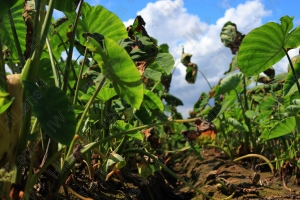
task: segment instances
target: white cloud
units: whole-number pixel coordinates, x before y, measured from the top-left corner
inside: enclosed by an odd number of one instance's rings
[[[181,45],[183,45],[186,53],[194,54],[191,61],[197,64],[199,69],[203,72],[208,79],[211,85],[215,85],[227,70],[233,56],[229,48],[227,48],[221,43],[220,36],[221,29],[226,22],[231,21],[237,25],[239,32],[246,33],[262,24],[262,17],[268,16],[272,14],[270,10],[265,10],[263,4],[258,0],[248,1],[239,5],[235,8],[230,8],[226,10],[223,17],[219,18],[216,22],[212,24],[206,23],[205,19],[201,19],[199,16],[188,13],[188,10],[184,6],[182,0],[168,1],[158,1],[154,3],[148,3],[146,7],[137,13],[142,16],[146,23],[146,29],[149,35],[157,39],[159,43],[167,43],[170,48],[170,53],[175,57],[175,63],[180,62],[181,50]],[[182,113],[184,117],[188,117],[188,110],[193,110],[193,105],[197,100],[203,91],[207,92],[210,90],[206,82],[199,72],[195,85],[190,84],[186,84],[185,78],[185,66],[179,63],[173,76],[170,93],[182,99],[185,106],[179,106],[178,111]],[[282,68],[287,63],[283,60],[276,67]],[[133,18],[123,23],[127,26],[133,23]]]

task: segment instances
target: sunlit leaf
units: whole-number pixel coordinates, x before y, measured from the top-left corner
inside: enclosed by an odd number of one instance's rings
[[[269,22],[260,27],[253,30],[247,34],[242,43],[239,50],[238,57],[238,63],[241,70],[246,76],[252,76],[260,73],[264,71],[274,65],[285,56],[285,50],[287,51],[291,49],[296,48],[300,45],[300,26],[291,31],[293,27],[293,17],[285,16],[280,18],[281,24],[273,22]]]
[[[296,127],[296,121],[295,117],[288,117],[290,118],[286,118],[278,122],[269,132],[269,134],[267,138],[265,139],[271,139],[286,135],[294,131]]]

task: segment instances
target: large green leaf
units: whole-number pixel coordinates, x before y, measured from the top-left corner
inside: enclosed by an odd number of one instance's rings
[[[226,109],[233,105],[236,100],[237,100],[237,96],[235,92],[236,91],[232,91],[228,94],[226,94],[224,99],[221,105],[222,105],[222,107],[218,114],[219,115],[223,113]]]
[[[160,98],[155,94],[149,90],[144,90],[144,94],[146,97],[145,99],[149,100],[147,101],[151,101],[151,103],[155,105],[151,106],[151,109],[153,109],[157,108],[162,111],[164,111],[164,106]]]
[[[138,109],[143,101],[143,86],[139,72],[134,63],[124,48],[123,48],[111,39],[105,38],[105,42],[108,53],[107,57],[101,47],[99,43],[92,38],[89,38],[89,40],[86,44],[87,48],[94,53],[94,58],[99,65],[102,71],[106,73],[108,77],[111,81],[117,94],[133,107]]]
[[[6,10],[5,14],[0,17],[0,22],[2,21],[2,23],[0,23],[0,28],[1,41],[2,45],[6,45],[11,54],[9,58],[13,60],[14,61],[16,61],[20,59],[18,54],[17,51],[16,45],[12,32],[11,24],[10,23],[9,16],[7,13],[8,10]],[[20,46],[23,53],[25,49],[26,33],[26,28],[22,15],[23,9],[23,5],[24,1],[19,1],[16,5],[11,8],[11,12],[13,17],[12,19],[14,23],[14,27],[16,30],[20,44]],[[1,9],[2,7],[2,1],[1,3]]]
[[[58,142],[65,145],[69,145],[73,138],[75,133],[76,123],[75,114],[69,101],[67,96],[63,91],[56,87],[49,87],[42,91],[33,83],[25,81],[24,80],[25,90],[28,96],[26,100],[26,105],[32,105],[34,114],[38,119],[42,127],[48,135]]]
[[[286,118],[277,123],[269,132],[269,136],[265,139],[271,139],[286,135],[294,131],[296,127],[296,121],[295,117],[288,117],[290,118]]]
[[[229,119],[228,117],[228,123],[237,129],[243,131],[247,132],[249,131],[247,126],[245,124],[241,124],[238,120],[235,119],[230,117]]]
[[[236,88],[244,77],[243,73],[239,72],[238,73],[230,75],[226,77],[222,80],[221,81],[219,86],[217,87],[215,95],[216,96],[227,93]]]
[[[258,74],[264,71],[275,64],[285,56],[285,50],[287,51],[290,49],[298,47],[300,44],[300,26],[291,31],[293,27],[293,16],[291,19],[288,15],[280,18],[281,24],[273,22],[269,22],[262,26],[253,30],[244,38],[238,54],[238,63],[241,70],[245,75],[250,76]]]
[[[146,68],[146,69],[143,75],[144,76],[151,79],[155,81],[160,81],[161,79],[162,73],[158,71],[154,70],[150,68]]]
[[[202,92],[198,100],[194,105],[194,110],[203,109],[204,109],[208,102],[210,98],[210,97],[207,93],[203,92]]]
[[[296,82],[294,77],[293,72],[294,71],[290,70],[286,78],[283,89],[284,95],[287,95],[290,91],[293,86]],[[294,67],[296,74],[297,77],[300,77],[300,60],[298,60],[294,65]]]
[[[176,107],[180,105],[183,105],[183,102],[178,98],[168,93],[165,94],[161,97],[168,103],[166,104]]]
[[[167,74],[170,74],[172,70],[174,67],[175,62],[173,56],[169,53],[158,53],[156,58],[155,63],[156,63],[161,67],[164,69]]]
[[[82,35],[82,33],[98,33],[102,35],[106,38],[110,38],[116,42],[123,38],[127,38],[128,36],[125,26],[120,18],[115,14],[111,12],[102,6],[101,5],[93,6],[88,5],[90,4],[84,3],[83,6],[82,11],[81,18],[78,25],[77,31],[79,39],[81,43],[81,44],[85,44],[85,39]],[[73,13],[66,13],[67,16],[73,20],[75,20],[75,14]]]
[[[117,95],[117,94],[114,89],[115,88],[104,88],[102,89],[101,89],[97,96],[97,97],[103,101],[107,101],[116,95]]]
[[[228,71],[227,71],[223,74],[225,75],[232,72],[236,70],[239,70],[237,58],[237,55],[235,55],[232,59],[231,63],[230,63]]]

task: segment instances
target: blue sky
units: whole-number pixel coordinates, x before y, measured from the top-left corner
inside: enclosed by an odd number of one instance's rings
[[[232,57],[230,49],[224,47],[220,40],[219,34],[224,23],[230,20],[237,25],[238,30],[245,34],[254,28],[258,27],[267,22],[272,21],[279,22],[280,17],[285,15],[294,16],[294,26],[300,25],[300,14],[299,10],[300,4],[299,0],[291,0],[287,1],[279,0],[251,0],[249,1],[241,0],[161,0],[157,1],[137,0],[87,0],[88,3],[95,6],[99,4],[105,7],[119,16],[126,26],[131,25],[137,14],[142,16],[146,23],[146,29],[150,35],[157,39],[160,44],[167,43],[170,47],[170,52],[175,59],[175,63],[179,62],[181,53],[181,46],[184,46],[186,52],[193,54],[191,61],[197,64],[199,69],[203,72],[208,79],[211,85],[215,85],[220,78],[224,77],[223,73],[227,70]],[[185,75],[185,67],[179,63],[173,76],[170,93],[182,99],[185,105],[178,107],[178,111],[182,113],[184,117],[188,117],[188,111],[192,109],[202,91],[208,92],[210,89],[199,72],[195,85],[187,84],[184,79]],[[288,63],[287,59],[283,58],[279,63],[274,66],[278,73],[286,71]],[[289,52],[290,56],[298,55],[298,48]],[[194,30],[194,37],[189,37]]]

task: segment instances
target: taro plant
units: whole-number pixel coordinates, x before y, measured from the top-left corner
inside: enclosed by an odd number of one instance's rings
[[[225,46],[236,50],[231,53],[236,54],[233,58],[225,78],[221,79],[217,86],[213,87],[209,94],[203,92],[194,106],[193,116],[203,116],[214,119],[214,123],[218,128],[220,145],[234,161],[234,156],[241,156],[245,155],[258,157],[267,158],[275,162],[275,167],[274,171],[279,171],[283,180],[286,175],[291,175],[298,163],[299,153],[298,137],[299,127],[296,125],[299,123],[298,102],[300,94],[298,79],[299,75],[299,65],[298,56],[291,59],[287,51],[299,47],[300,26],[293,29],[293,18],[285,16],[280,19],[281,23],[270,22],[260,27],[253,30],[245,36],[238,33],[235,24],[229,22],[224,25],[221,34],[221,39]],[[284,57],[285,55],[290,63],[287,69],[288,73],[275,74],[274,65]],[[208,102],[213,96],[215,101],[215,106],[209,106]],[[240,69],[240,73],[235,71]],[[270,160],[266,162],[270,165]],[[272,164],[269,168],[273,169]],[[262,71],[265,75],[261,75]]]
[[[86,168],[88,172],[82,176],[89,181],[90,186],[109,180],[112,175],[116,175],[122,183],[122,169],[130,162],[135,162],[142,177],[147,178],[154,173],[153,161],[172,175],[204,196],[209,197],[170,170],[157,159],[163,129],[167,132],[182,129],[179,124],[193,122],[199,119],[183,119],[176,107],[183,104],[180,99],[168,93],[171,79],[171,72],[174,67],[174,60],[166,44],[158,45],[157,41],[146,32],[144,19],[138,15],[132,26],[125,28],[118,16],[99,5],[94,7],[81,0],[67,0],[62,3],[55,0],[44,1],[22,0],[14,2],[4,1],[0,14],[1,25],[0,30],[0,76],[0,122],[1,126],[0,165],[1,171],[7,171],[9,175],[0,178],[0,196],[4,199],[30,199],[43,194],[48,199],[58,199],[63,188],[67,197],[69,192],[80,198],[84,198],[70,187],[70,182]],[[64,17],[56,20],[52,18],[54,8],[64,13]],[[11,69],[12,74],[6,76],[5,66]],[[77,59],[73,59],[73,54],[76,50],[80,54]],[[142,159],[130,160],[130,154]],[[189,73],[195,79],[194,67]],[[164,114],[168,111],[171,116]]]

